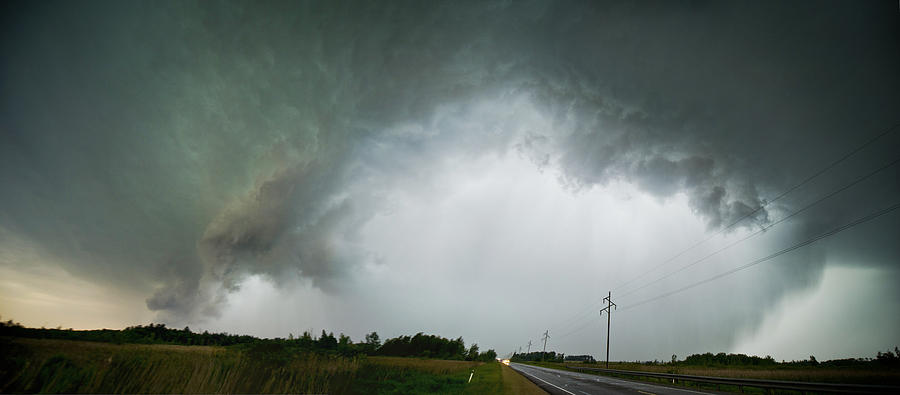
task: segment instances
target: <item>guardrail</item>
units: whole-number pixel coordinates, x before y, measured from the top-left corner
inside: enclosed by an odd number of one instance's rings
[[[843,384],[787,381],[776,380],[748,379],[702,376],[635,371],[610,369],[585,367],[566,365],[568,369],[629,376],[634,376],[660,378],[669,380],[687,382],[737,386],[743,393],[743,387],[751,387],[769,390],[791,390],[803,392],[836,393],[887,393],[900,394],[900,386],[878,385]]]

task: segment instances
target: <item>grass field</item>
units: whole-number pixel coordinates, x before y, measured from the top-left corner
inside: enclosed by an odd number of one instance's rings
[[[288,393],[377,394],[423,394],[544,393],[518,374],[509,375],[498,362],[473,362],[391,357],[359,357],[349,358],[312,353],[286,355],[282,353],[231,347],[116,344],[66,340],[33,339],[0,337],[0,393]],[[472,381],[467,381],[474,369]]]
[[[654,372],[704,376],[725,377],[814,382],[874,384],[900,384],[900,369],[875,369],[812,367],[780,366],[776,368],[758,367],[719,367],[687,366],[645,365],[636,363],[618,362],[610,362],[610,368],[624,370],[649,371]],[[605,364],[586,364],[583,366],[594,367],[605,367]]]
[[[610,362],[610,369],[626,370],[704,376],[739,378],[811,382],[866,384],[895,385],[900,384],[900,369],[892,368],[886,369],[839,368],[821,367],[807,367],[787,366],[774,368],[754,367],[716,367],[694,366],[648,365],[638,363],[616,362]],[[565,365],[605,368],[605,363],[592,364],[574,363],[567,364],[544,362],[527,362],[534,365],[566,370]],[[737,387],[706,385],[702,388],[725,391],[759,393],[766,392],[748,388],[741,389]],[[644,378],[639,380],[654,382],[663,382],[659,379]],[[638,380],[635,376],[622,376],[627,379]],[[698,385],[696,382],[690,385]]]
[[[271,393],[348,392],[349,384],[361,365],[361,360],[326,356],[315,354],[300,355],[287,361],[250,357],[246,353],[219,347],[156,345],[117,345],[105,343],[60,340],[8,339],[0,341],[4,353],[0,368],[0,392],[99,393],[247,393],[258,392]]]

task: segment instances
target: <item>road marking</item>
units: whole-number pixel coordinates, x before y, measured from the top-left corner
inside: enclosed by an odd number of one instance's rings
[[[536,376],[535,376],[524,371],[520,371],[526,374],[554,387],[562,391],[572,395],[576,395],[576,394],[560,387],[553,384]]]
[[[673,388],[673,389],[691,393],[707,395],[707,393],[695,391],[678,388]]]
[[[578,390],[581,392],[586,395],[593,395],[589,393],[584,391]]]
[[[603,382],[609,384],[622,386],[622,382],[630,384],[639,387],[659,387],[652,385],[628,380],[618,379],[612,379],[608,380],[605,376]],[[528,373],[523,370],[519,370],[520,373],[526,374],[550,385],[572,395],[577,395],[573,393],[533,375]],[[669,387],[666,389],[704,395],[708,395],[708,393],[694,391],[682,388],[673,387]],[[521,366],[525,366],[539,372],[546,372],[543,370],[548,368],[541,368],[528,365],[519,365]],[[644,394],[656,394],[641,391],[629,386],[625,386],[623,387],[633,389]],[[595,379],[600,382],[600,378]]]

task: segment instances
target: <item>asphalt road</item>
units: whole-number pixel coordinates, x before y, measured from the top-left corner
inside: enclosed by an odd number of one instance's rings
[[[519,372],[549,393],[556,395],[628,394],[633,395],[675,395],[710,394],[693,390],[667,387],[647,383],[631,381],[596,375],[558,370],[515,363],[510,363],[510,367]]]

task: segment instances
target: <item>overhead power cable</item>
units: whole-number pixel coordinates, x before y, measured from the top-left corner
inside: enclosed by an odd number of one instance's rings
[[[574,334],[582,331],[586,328],[590,326],[590,324],[594,323],[593,319],[588,321],[586,321],[580,326],[570,331],[563,334],[564,335],[559,335],[558,334],[557,339],[562,339]]]
[[[850,188],[895,165],[900,162],[900,158],[897,158],[835,190],[824,196],[806,205],[798,210],[763,228],[704,256],[692,262],[639,287],[631,290],[620,295],[620,297],[626,297],[674,275],[698,264],[734,246],[759,235],[780,224],[802,213],[824,201]],[[589,305],[587,309],[567,320],[568,324],[563,326],[563,328],[577,324],[584,317],[588,315],[599,301],[595,301]]]
[[[794,212],[767,226],[762,228],[757,231],[708,254],[680,268],[666,274],[650,282],[622,294],[620,297],[625,297],[661,281],[688,268],[696,265],[732,247],[758,235],[765,232],[771,228],[780,224],[802,213],[816,205],[858,184],[880,172],[895,165],[900,162],[900,157],[864,175],[820,198]]]
[[[707,237],[693,244],[643,273],[617,286],[613,290],[619,289],[640,279],[697,247],[728,230],[744,220],[755,215],[760,210],[807,184],[851,157],[882,138],[900,129],[900,124],[895,124],[876,135],[830,163],[818,171],[810,175],[797,184],[790,187],[772,199],[765,202],[753,210]],[[591,314],[602,300],[599,299],[588,304],[586,309],[565,320],[561,328],[572,327]],[[885,168],[896,163],[896,161],[885,166]],[[776,224],[771,224],[767,229]],[[874,173],[884,169],[878,169]],[[783,222],[787,217],[779,221]],[[849,188],[851,184],[843,189]],[[795,212],[792,216],[799,214]],[[854,183],[863,181],[859,180]]]
[[[900,203],[896,203],[892,205],[840,226],[769,255],[750,262],[727,271],[688,285],[636,303],[625,306],[623,310],[631,309],[693,288],[716,280],[746,269],[808,245],[856,226],[872,220],[900,208]]]
[[[637,276],[611,289],[615,291],[641,278],[680,257],[688,252],[730,229],[744,220],[754,215],[767,206],[779,200],[790,193],[808,183],[851,157],[865,148],[889,134],[900,129],[900,124],[895,124],[873,137],[863,143],[818,171],[812,174],[797,184],[787,189],[769,201],[765,201],[753,210],[727,225],[716,232],[684,249],[657,265]]]

